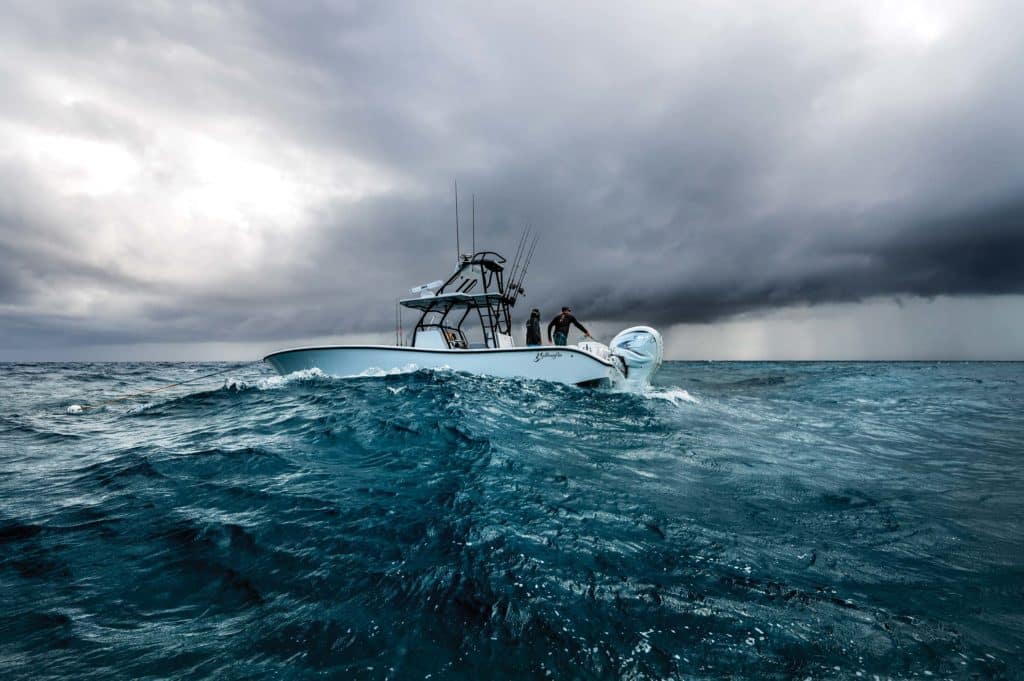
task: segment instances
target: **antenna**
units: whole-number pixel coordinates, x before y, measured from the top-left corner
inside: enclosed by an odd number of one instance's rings
[[[461,257],[461,251],[459,237],[459,222],[458,201],[457,180],[454,181],[455,201],[456,234],[457,242],[457,257],[456,262],[458,263]]]
[[[475,193],[472,196],[472,249],[474,254],[476,253],[475,244]]]

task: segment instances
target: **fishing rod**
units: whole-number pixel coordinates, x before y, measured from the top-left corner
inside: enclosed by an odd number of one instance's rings
[[[516,284],[517,295],[524,292],[522,286],[525,280],[526,275],[533,258],[535,251],[540,239],[540,235],[538,233],[534,238],[528,255],[525,264],[522,269],[518,280]]]
[[[516,279],[516,273],[524,247],[529,230],[529,225],[525,225],[523,229],[512,265],[509,270],[509,285]]]
[[[522,287],[529,265],[532,261],[533,255],[540,238],[540,234],[533,234],[532,229],[531,230],[532,239],[528,251],[526,251],[517,273],[517,277],[514,286],[515,299],[518,299],[518,295],[523,291]]]
[[[525,279],[529,266],[532,261],[535,250],[540,238],[540,234],[536,234],[532,240],[530,248],[518,277],[518,280],[513,283],[513,303],[517,299],[520,292],[523,292],[522,285]]]
[[[517,249],[511,265],[508,270],[508,273],[506,290],[510,295],[511,291],[511,287],[516,277],[516,272],[523,244],[523,236],[521,235]]]
[[[523,231],[518,242],[517,248],[508,271],[510,279],[514,273],[519,259],[523,243],[523,238],[526,230],[526,226],[524,226]]]

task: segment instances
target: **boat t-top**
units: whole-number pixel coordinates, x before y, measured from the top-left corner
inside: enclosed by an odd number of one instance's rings
[[[426,369],[447,369],[480,375],[550,381],[583,386],[646,384],[662,362],[663,346],[660,332],[643,325],[622,330],[607,346],[593,339],[567,346],[516,346],[512,333],[512,308],[524,290],[522,285],[535,242],[527,250],[522,242],[506,277],[506,259],[492,250],[459,255],[454,273],[447,278],[409,289],[415,296],[398,301],[403,308],[418,312],[418,321],[405,338],[399,328],[395,345],[340,345],[296,348],[275,352],[263,358],[282,375],[315,368],[330,376],[349,377]]]

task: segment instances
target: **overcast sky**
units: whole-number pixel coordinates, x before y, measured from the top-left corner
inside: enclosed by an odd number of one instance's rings
[[[459,180],[463,225],[469,225],[469,195],[477,195],[477,246],[511,252],[525,222],[544,234],[517,314],[538,305],[547,317],[564,303],[602,331],[641,321],[664,328],[671,357],[708,358],[1024,358],[1024,5],[1018,2],[713,2],[626,3],[90,3],[5,3],[0,38],[0,359],[251,357],[254,353],[309,339],[390,338],[396,300],[412,286],[449,274],[455,256],[452,181]]]

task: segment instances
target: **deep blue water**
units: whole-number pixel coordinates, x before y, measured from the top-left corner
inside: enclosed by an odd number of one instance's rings
[[[277,379],[266,365],[148,364],[0,364],[0,677],[33,678],[597,678],[1021,678],[1024,659],[1024,364],[984,363],[667,363],[653,392],[642,396],[438,372],[343,380],[312,376]],[[223,376],[74,415],[65,408],[225,369]]]

